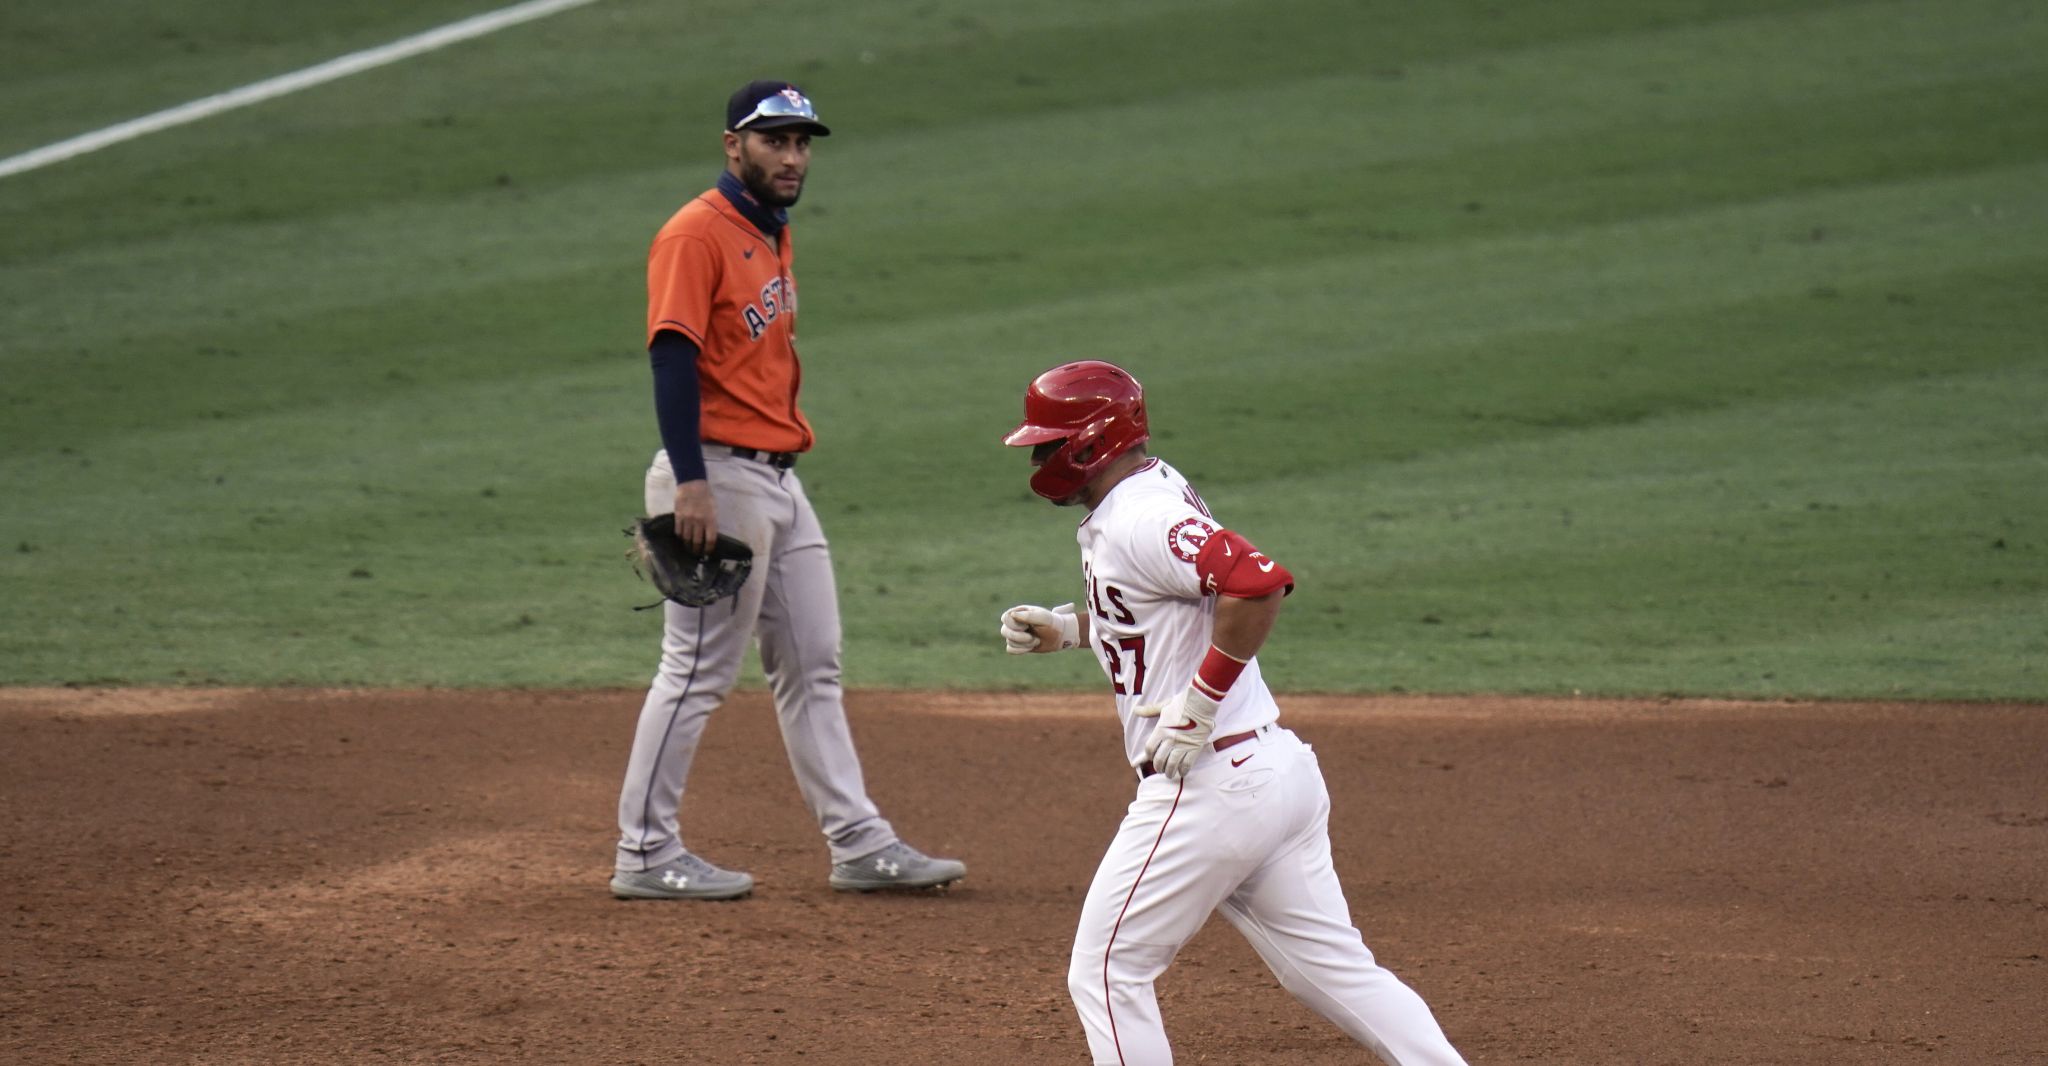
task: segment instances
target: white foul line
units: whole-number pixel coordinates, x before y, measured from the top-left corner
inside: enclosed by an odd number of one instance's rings
[[[310,67],[193,101],[0,160],[0,179],[58,162],[134,138],[297,91],[572,8],[596,2],[592,0],[531,0],[456,22],[377,47],[353,53]]]

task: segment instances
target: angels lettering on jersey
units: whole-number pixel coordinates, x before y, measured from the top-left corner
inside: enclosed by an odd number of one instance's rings
[[[1082,551],[1091,641],[1115,695],[1133,765],[1142,760],[1143,745],[1151,720],[1132,716],[1133,709],[1166,700],[1190,685],[1210,643],[1216,598],[1212,575],[1206,578],[1197,563],[1212,539],[1221,535],[1234,544],[1196,491],[1170,466],[1154,457],[1112,489],[1076,532]],[[1253,660],[1219,710],[1218,733],[1254,728],[1278,716]]]
[[[1099,580],[1091,554],[1084,551],[1084,569],[1091,612],[1095,620],[1090,629],[1098,635],[1097,644],[1114,692],[1119,695],[1141,695],[1147,689],[1148,666],[1145,653],[1146,635],[1141,632],[1112,639],[1106,635],[1111,627],[1142,628],[1129,607],[1127,594],[1121,586]],[[1210,511],[1192,486],[1182,481],[1179,496],[1196,514],[1183,517],[1169,527],[1165,538],[1167,550],[1176,558],[1192,566],[1209,537],[1217,532]],[[1171,469],[1157,459],[1149,461],[1135,477],[1144,477],[1157,471],[1160,476],[1169,477]]]

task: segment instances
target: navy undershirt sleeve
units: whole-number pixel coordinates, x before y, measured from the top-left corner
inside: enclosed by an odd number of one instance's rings
[[[707,478],[700,437],[701,396],[697,362],[699,350],[696,344],[678,332],[666,330],[658,332],[649,349],[653,377],[656,414],[662,443],[667,452],[678,484]]]

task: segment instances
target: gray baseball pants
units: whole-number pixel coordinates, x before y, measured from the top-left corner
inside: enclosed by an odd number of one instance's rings
[[[896,842],[896,834],[868,797],[843,707],[840,669],[841,630],[831,558],[822,529],[794,471],[735,456],[707,443],[705,458],[720,531],[742,539],[755,551],[753,570],[737,596],[700,609],[666,602],[661,660],[642,707],[620,797],[616,869],[637,872],[659,866],[685,852],[678,815],[688,773],[708,718],[736,683],[750,639],[758,637],[763,673],[769,682],[786,751],[801,794],[821,826],[834,864],[861,858]],[[664,450],[656,454],[644,481],[648,515],[672,513],[676,480]]]

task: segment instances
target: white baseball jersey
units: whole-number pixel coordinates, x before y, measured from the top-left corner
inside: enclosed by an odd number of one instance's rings
[[[1145,760],[1145,745],[1156,720],[1133,716],[1136,708],[1164,703],[1189,687],[1210,645],[1215,605],[1196,573],[1196,558],[1207,538],[1221,528],[1186,478],[1155,457],[1116,485],[1081,524],[1077,533],[1087,587],[1084,608],[1090,615],[1092,649],[1109,678],[1124,731],[1127,759],[1134,768]],[[1278,708],[1253,658],[1220,703],[1212,736],[1223,737],[1256,729],[1277,720]]]
[[[1331,857],[1327,826],[1330,801],[1313,749],[1277,723],[1278,708],[1253,659],[1220,702],[1213,738],[1237,738],[1221,752],[1206,744],[1183,779],[1145,775],[1087,890],[1070,959],[1067,984],[1097,1066],[1169,1066],[1173,1058],[1155,995],[1155,981],[1213,913],[1221,913],[1239,930],[1289,991],[1393,1066],[1464,1066],[1422,998],[1376,961],[1354,925]],[[1150,459],[1111,489],[1079,527],[1091,644],[1112,685],[1130,764],[1140,766],[1156,719],[1135,717],[1134,709],[1168,701],[1188,688],[1211,644],[1216,603],[1196,569],[1204,545],[1223,528],[1183,477],[1158,459]],[[1237,561],[1269,573],[1276,564],[1254,553]]]

